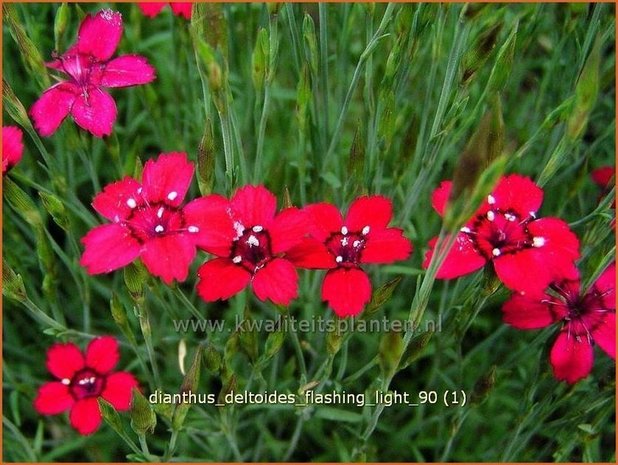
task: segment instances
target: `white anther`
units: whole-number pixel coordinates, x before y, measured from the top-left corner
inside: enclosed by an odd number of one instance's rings
[[[466,233],[470,233],[471,231],[469,227],[464,226],[464,227],[461,228],[460,231]]]
[[[344,237],[341,241],[342,246],[347,246],[349,243],[349,239],[348,237]]]
[[[496,203],[496,199],[490,194],[491,195],[488,195],[487,199],[488,203],[492,205]]]
[[[160,233],[164,231],[164,227],[161,225],[157,225],[154,230],[156,231],[154,232]]]
[[[492,211],[488,211],[486,215],[487,219],[490,221],[494,221],[495,217],[495,213]]]
[[[371,228],[368,225],[364,227],[361,232],[362,232],[363,235],[367,235],[370,231]]]
[[[61,381],[62,384],[65,385],[69,385],[70,383],[71,382],[69,378],[63,378]]]
[[[233,256],[232,262],[236,264],[240,263],[242,261],[242,257],[240,256],[235,256],[234,258]]]
[[[361,245],[361,241],[357,240],[356,239],[353,243],[353,247],[356,248],[357,248]]]
[[[135,200],[136,199],[130,198],[126,201],[127,206],[132,209],[135,208],[136,208],[137,204]]]
[[[535,218],[536,218],[536,213],[534,211],[530,211],[529,213],[530,217]]]
[[[253,235],[250,235],[246,242],[250,246],[259,246],[260,244],[258,238]]]
[[[236,221],[235,221],[233,225],[235,231],[237,236],[236,238],[237,238],[241,237],[243,233],[245,228],[244,227],[240,222]]]
[[[191,233],[195,233],[199,232],[199,228],[197,226],[191,225],[192,226],[188,226],[188,231]]]
[[[516,219],[515,215],[508,213],[507,213],[504,215],[507,220],[512,222],[516,220]]]
[[[175,191],[171,191],[167,196],[168,200],[172,201],[176,199],[178,195],[179,194]]]
[[[343,261],[343,257],[341,256],[337,256],[335,260],[337,263],[341,263]]]
[[[157,216],[158,218],[162,218],[164,211],[164,207],[160,207],[157,212]]]
[[[113,219],[114,222],[116,223],[120,221],[120,219],[118,215],[115,215]]]
[[[141,194],[143,189],[144,188],[140,187],[137,189],[137,193],[140,194]]]
[[[341,229],[341,234],[346,235],[348,234],[348,228],[345,226],[344,225]]]
[[[545,238],[541,237],[533,237],[533,246],[536,247],[541,247],[545,245]]]
[[[89,380],[90,383],[94,383],[96,379],[94,378],[96,377],[91,377]]]
[[[500,249],[496,248],[495,247],[492,251],[492,255],[496,257],[501,255],[501,253]]]
[[[257,233],[263,231],[263,226],[259,225],[257,225],[253,227],[252,230]]]

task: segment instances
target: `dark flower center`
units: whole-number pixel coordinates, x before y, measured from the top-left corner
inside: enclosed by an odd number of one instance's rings
[[[340,232],[331,234],[325,243],[329,251],[335,258],[336,263],[340,266],[358,266],[360,262],[362,250],[364,249],[370,229],[369,226],[364,227],[362,231],[349,231],[344,225]]]
[[[260,225],[256,225],[249,228],[244,228],[238,221],[235,225],[237,235],[232,246],[230,257],[234,263],[245,268],[253,274],[263,267],[273,258],[271,248],[271,241],[269,233]]]
[[[603,300],[603,295],[593,288],[588,293],[581,295],[579,291],[579,283],[572,281],[563,281],[559,283],[553,283],[550,287],[550,291],[556,296],[556,300],[547,302],[557,312],[562,309],[561,316],[567,324],[570,332],[575,336],[589,336],[591,331],[604,322],[605,316],[610,310],[605,307]]]
[[[544,238],[532,236],[528,229],[528,224],[535,219],[531,216],[522,219],[518,213],[509,210],[493,209],[486,213],[477,216],[470,227],[465,227],[460,230],[470,237],[478,251],[488,260],[507,254],[514,253],[527,248],[536,247],[542,247],[545,243]]]
[[[65,384],[69,383],[71,393],[75,399],[79,400],[88,397],[96,397],[101,394],[105,386],[105,377],[97,373],[93,370],[86,368],[77,372],[70,382],[68,379],[61,381]]]

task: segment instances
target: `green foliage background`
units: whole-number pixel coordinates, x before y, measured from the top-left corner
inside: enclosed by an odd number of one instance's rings
[[[166,11],[150,21],[132,4],[5,4],[3,31],[4,125],[18,123],[27,131],[24,160],[3,181],[3,448],[6,461],[108,461],[164,459],[214,461],[303,460],[324,461],[615,461],[615,363],[598,351],[592,376],[571,387],[552,378],[547,354],[557,328],[522,333],[502,324],[500,307],[509,294],[487,270],[450,282],[436,281],[420,267],[428,240],[440,232],[440,219],[429,205],[431,190],[458,171],[467,186],[477,179],[469,166],[485,166],[482,157],[506,156],[494,169],[530,175],[546,189],[541,214],[567,219],[582,241],[582,278],[588,283],[615,254],[610,194],[598,208],[599,192],[588,176],[593,168],[613,163],[615,151],[615,21],[613,4],[438,5],[434,4],[196,4],[191,23]],[[408,262],[369,269],[376,291],[373,318],[407,319],[409,315],[425,317],[401,358],[402,340],[398,334],[346,334],[342,339],[317,333],[177,333],[171,320],[198,316],[226,320],[231,328],[237,315],[256,320],[281,318],[281,311],[245,293],[223,303],[205,304],[195,295],[195,268],[207,258],[201,253],[187,282],[170,288],[144,274],[138,265],[104,276],[87,276],[78,264],[81,236],[100,222],[89,202],[104,185],[139,170],[145,160],[165,151],[186,151],[200,166],[189,196],[212,191],[228,195],[242,183],[261,183],[296,205],[325,200],[344,208],[360,193],[382,193],[395,201],[395,225],[403,227],[416,248]],[[91,437],[79,437],[63,415],[41,418],[31,407],[37,388],[49,378],[44,362],[46,349],[56,340],[70,340],[84,347],[93,335],[112,334],[121,339],[121,368],[135,372],[147,395],[157,387],[171,393],[192,386],[204,394],[238,390],[294,392],[317,380],[322,391],[368,392],[385,387],[402,392],[465,390],[469,401],[465,407],[434,405],[386,408],[341,406],[193,406],[186,411],[158,408],[154,432],[135,433],[151,419],[149,406],[139,402],[139,415],[122,414]],[[108,6],[123,12],[125,32],[118,52],[144,54],[157,69],[157,80],[150,85],[112,91],[119,113],[111,138],[92,138],[68,120],[54,136],[40,140],[24,118],[19,105],[29,108],[52,80],[42,64],[54,49],[62,52],[73,42],[82,15]],[[301,272],[300,296],[288,310],[296,319],[333,315],[318,298],[322,273]],[[468,143],[474,133],[488,134],[479,121],[489,110],[493,129],[504,123],[493,149]],[[181,340],[187,346],[187,379],[179,370],[178,353]],[[441,322],[440,332],[427,334],[425,321]]]

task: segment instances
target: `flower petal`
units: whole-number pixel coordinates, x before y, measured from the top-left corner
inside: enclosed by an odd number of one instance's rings
[[[71,109],[71,114],[78,125],[92,134],[97,137],[102,137],[111,134],[114,123],[116,119],[117,113],[116,105],[114,99],[108,94],[97,87],[92,86],[88,88],[87,94],[81,93],[78,95]]]
[[[439,187],[434,190],[432,194],[431,199],[432,206],[439,215],[442,216],[444,215],[446,207],[450,194],[452,187],[452,181],[448,180],[440,183]]]
[[[122,17],[119,12],[115,12],[109,9],[100,11],[95,15],[88,14],[81,23],[78,34],[77,45],[78,51],[83,54],[89,54],[97,58],[102,61],[108,60],[114,53],[118,45],[122,35],[123,30]]]
[[[62,122],[70,112],[73,105],[79,92],[78,88],[72,84],[67,82],[61,82],[47,89],[33,105],[30,110],[29,113],[34,122],[34,125],[41,136],[50,136],[56,131]]]
[[[592,337],[602,350],[606,352],[614,361],[616,357],[616,317],[615,313],[607,313],[604,318],[603,322],[598,325],[597,327],[592,330]]]
[[[98,226],[89,231],[81,241],[84,245],[85,249],[80,261],[80,265],[86,267],[88,273],[92,274],[107,273],[125,266],[129,264],[139,256],[141,250],[141,246],[137,240],[132,236],[131,231],[127,228],[118,224],[107,224]]]
[[[471,240],[464,234],[462,233],[457,235],[456,239],[446,258],[435,276],[439,279],[453,279],[473,272],[481,268],[485,265],[486,261],[482,255],[477,252]],[[434,252],[434,248],[437,241],[437,236],[429,241],[430,250],[427,251],[423,265],[424,268],[428,268]]]
[[[161,278],[167,284],[171,284],[174,279],[180,282],[184,281],[187,277],[190,266],[196,254],[196,247],[187,233],[180,233],[165,236],[157,237],[144,243],[142,253],[140,258],[150,273]]]
[[[148,17],[153,18],[159,14],[167,4],[166,2],[138,2],[137,4],[140,9],[144,15]]]
[[[557,314],[555,310],[565,309],[564,307],[556,306],[542,302],[544,294],[533,298],[516,293],[502,306],[503,316],[503,321],[507,324],[519,329],[537,329],[546,327],[560,319],[560,315]],[[547,297],[548,302],[551,299]]]
[[[557,379],[566,381],[572,384],[585,377],[590,373],[593,365],[593,349],[591,344],[585,337],[581,338],[569,334],[568,327],[560,332],[550,352],[550,362],[552,366],[554,375]]]
[[[151,159],[147,161],[144,167],[142,176],[143,192],[144,196],[150,202],[164,202],[172,206],[177,207],[182,203],[191,183],[194,172],[194,164],[188,161],[186,153],[182,152],[161,153],[156,160]]]
[[[300,243],[307,234],[309,226],[309,222],[306,212],[294,207],[283,209],[275,218],[268,230],[270,235],[271,243],[271,249],[273,254],[278,254],[287,251],[292,247]]]
[[[499,182],[492,194],[495,201],[494,207],[507,211],[511,210],[517,212],[521,218],[527,218],[532,213],[536,213],[542,204],[543,198],[543,190],[537,185],[530,178],[515,174],[504,176]]]
[[[38,390],[38,392],[33,404],[35,409],[39,414],[46,415],[53,415],[61,413],[69,409],[73,405],[74,400],[69,391],[68,386],[59,382],[50,382],[42,385]]]
[[[594,291],[601,295],[602,302],[605,309],[615,310],[616,304],[616,296],[615,292],[616,282],[616,266],[614,261],[606,268],[596,281],[593,286]]]
[[[312,238],[305,238],[298,244],[286,252],[285,257],[293,263],[296,267],[312,269],[328,269],[336,267],[335,257],[330,253],[324,243]]]
[[[591,173],[591,177],[593,182],[603,189],[611,187],[611,182],[615,175],[615,167],[611,166],[604,166],[593,170]]]
[[[86,350],[86,366],[96,371],[101,374],[105,374],[109,372],[115,367],[119,360],[118,341],[113,336],[102,336],[94,339],[90,342]]]
[[[131,199],[134,201],[136,206],[142,204],[142,198],[138,191],[142,185],[139,182],[128,176],[119,181],[106,185],[103,191],[95,196],[92,203],[94,209],[104,217],[112,221],[117,222],[128,218],[131,213],[132,209],[127,202],[132,203]]]
[[[349,230],[359,232],[368,225],[372,229],[383,229],[387,227],[392,218],[392,203],[388,198],[378,195],[372,196],[362,196],[353,201],[349,208],[348,213],[344,221],[345,224]]]
[[[137,388],[139,384],[136,378],[129,372],[120,371],[110,374],[106,379],[105,387],[101,395],[102,397],[113,405],[115,409],[121,411],[128,410],[131,405],[133,388]]]
[[[338,208],[331,204],[324,202],[307,205],[304,209],[307,213],[309,222],[309,231],[311,235],[319,241],[324,242],[332,233],[340,231],[343,225],[343,218]]]
[[[183,213],[186,225],[197,246],[205,250],[210,253],[220,256],[228,256],[230,252],[231,246],[233,241],[236,237],[232,219],[229,213],[230,203],[227,199],[222,196],[216,194],[212,194],[207,196],[198,198],[187,204],[183,209]]]
[[[577,237],[570,229],[566,222],[558,218],[547,217],[532,221],[528,225],[529,232],[534,236],[535,241],[542,237],[543,245],[536,249],[543,255],[544,267],[549,269],[552,275],[552,280],[571,279],[578,279],[578,272],[573,262],[580,257],[579,246],[579,241]]]
[[[276,197],[263,186],[247,185],[237,190],[231,200],[231,206],[236,220],[246,227],[252,227],[258,225],[268,228],[275,216],[276,208]]]
[[[171,9],[175,15],[182,16],[186,19],[191,19],[192,9],[192,2],[170,2]]]
[[[207,302],[213,302],[217,300],[225,300],[238,293],[249,284],[252,275],[243,267],[232,263],[228,258],[218,258],[205,262],[198,270],[198,274],[199,280],[197,284],[197,291],[200,297]]]
[[[270,299],[273,303],[287,306],[298,294],[298,276],[296,270],[291,262],[285,259],[277,258],[268,263],[265,267],[257,271],[254,276],[252,284],[254,292],[259,299],[263,301]]]
[[[535,295],[545,290],[552,280],[552,275],[544,255],[539,249],[525,249],[518,252],[504,255],[498,257],[493,260],[496,273],[499,278],[506,287],[514,291]]]
[[[106,64],[101,78],[100,85],[106,87],[123,87],[147,84],[155,79],[155,70],[145,57],[137,55],[124,55],[111,60]]]
[[[80,350],[75,344],[69,343],[58,343],[51,346],[48,350],[46,364],[48,370],[52,375],[61,380],[64,379],[71,379],[76,372],[84,368],[84,359]]]
[[[403,231],[398,228],[388,228],[383,230],[378,229],[368,232],[367,239],[364,248],[361,253],[361,263],[392,263],[396,261],[407,259],[410,255],[413,247],[410,241],[403,236]]]
[[[333,270],[328,271],[323,282],[322,289],[322,299],[326,301],[339,317],[355,316],[361,313],[364,307],[371,300],[371,284],[369,278],[365,272],[357,268],[338,268]]]
[[[5,174],[9,169],[17,164],[21,160],[24,148],[23,141],[23,134],[20,128],[13,126],[2,126],[2,174]]]
[[[97,397],[89,397],[78,400],[70,411],[70,422],[73,428],[83,435],[89,435],[97,431],[102,421],[102,417],[99,409]]]

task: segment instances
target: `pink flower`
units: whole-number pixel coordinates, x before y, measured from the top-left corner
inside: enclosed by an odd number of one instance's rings
[[[186,19],[191,19],[192,6],[192,2],[138,2],[137,5],[145,16],[153,18],[159,14],[168,3],[175,15],[182,16]]]
[[[201,298],[208,302],[227,299],[236,294],[250,284],[256,296],[263,301],[268,299],[276,304],[287,305],[298,295],[298,277],[295,267],[286,256],[286,252],[301,241],[307,230],[306,216],[298,208],[289,207],[276,214],[276,197],[264,187],[248,185],[237,190],[230,201],[218,195],[211,195],[197,200],[209,214],[201,217],[204,227],[214,239],[210,245],[199,245],[206,251],[219,257],[202,264],[198,271],[199,281],[196,288]]]
[[[23,139],[23,134],[20,128],[13,126],[2,126],[2,174],[4,175],[21,160],[24,148]]]
[[[552,281],[561,277],[573,279],[578,275],[573,261],[579,258],[579,241],[566,222],[557,218],[536,218],[543,199],[543,191],[529,178],[514,174],[502,178],[493,192],[457,236],[454,244],[437,274],[438,279],[451,279],[474,272],[489,262],[493,263],[496,274],[506,287],[512,290],[524,292],[543,291]],[[452,185],[451,181],[445,181],[433,192],[432,205],[439,214],[443,216]],[[429,242],[430,249],[425,258],[424,267],[428,267],[437,238]]]
[[[615,360],[616,341],[615,290],[616,276],[615,263],[611,263],[586,293],[581,288],[579,279],[568,279],[551,283],[546,292],[527,295],[515,294],[503,305],[504,321],[516,328],[525,330],[543,328],[559,322],[562,326],[550,353],[550,361],[556,379],[574,383],[587,376],[591,372],[593,364],[593,342]]]
[[[88,346],[84,357],[77,345],[70,343],[52,345],[47,353],[47,367],[50,373],[59,380],[46,383],[41,386],[34,401],[34,407],[41,415],[56,415],[70,409],[70,424],[82,435],[92,434],[99,428],[102,418],[97,399],[101,397],[113,405],[116,410],[122,411],[130,409],[133,388],[138,388],[138,382],[131,373],[123,371],[112,372],[119,360],[118,344],[116,339],[110,336],[104,336],[92,340]]]
[[[107,273],[125,266],[139,257],[151,274],[160,277],[168,284],[175,280],[182,281],[186,279],[189,267],[195,256],[197,245],[208,247],[220,236],[217,230],[211,233],[203,226],[204,218],[210,218],[210,209],[214,209],[216,205],[204,203],[201,197],[182,207],[183,200],[189,188],[194,171],[194,164],[188,161],[185,153],[168,153],[159,155],[158,160],[150,160],[145,164],[141,183],[130,177],[108,185],[93,199],[94,210],[112,222],[94,228],[82,239],[85,249],[80,261],[90,274]]]
[[[110,134],[117,115],[115,100],[101,88],[125,87],[149,83],[155,79],[155,70],[144,57],[137,55],[123,55],[112,59],[122,35],[123,27],[120,13],[109,10],[102,10],[94,16],[88,14],[81,23],[76,44],[63,54],[46,65],[51,68],[60,71],[68,76],[68,80],[59,82],[46,90],[30,109],[30,114],[39,133],[43,136],[50,136],[55,132],[65,118],[70,114],[78,126],[99,137]]]
[[[310,219],[310,238],[306,238],[289,252],[289,257],[299,267],[319,269],[329,269],[322,284],[322,299],[328,302],[338,316],[343,317],[358,315],[369,301],[372,293],[371,283],[361,264],[384,264],[407,259],[412,251],[412,244],[404,237],[402,229],[387,227],[392,218],[392,203],[388,198],[376,195],[359,197],[350,206],[345,220],[336,206],[326,203],[317,203],[304,208]]]

